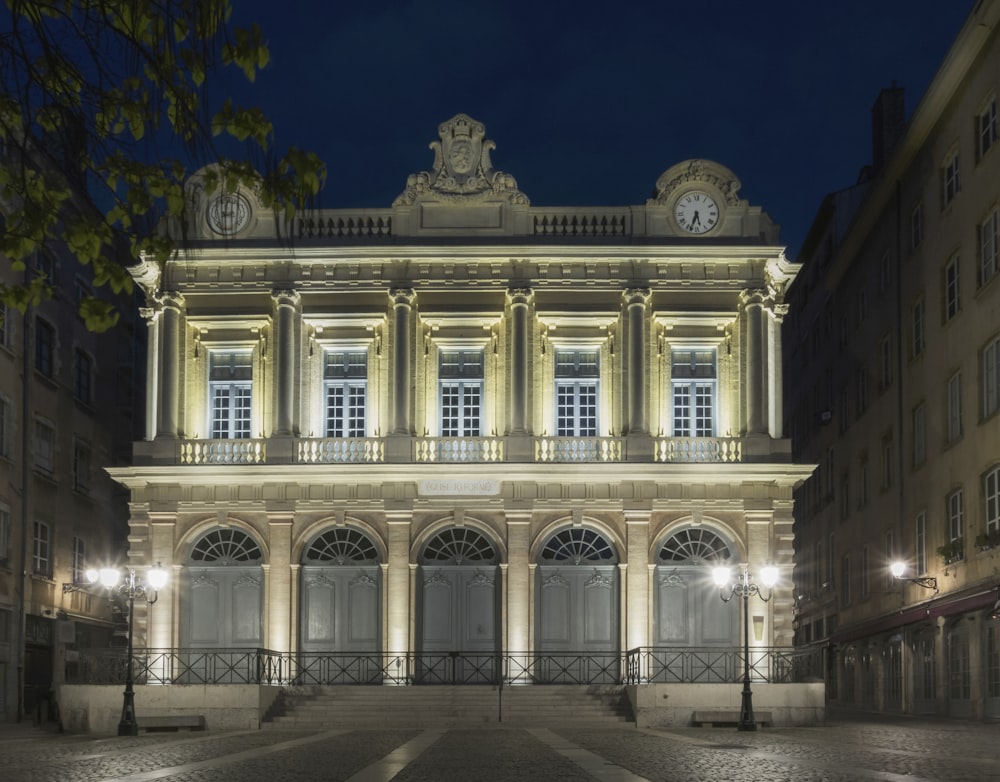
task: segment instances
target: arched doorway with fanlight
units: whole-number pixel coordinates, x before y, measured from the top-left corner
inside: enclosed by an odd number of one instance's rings
[[[262,612],[264,588],[263,564],[264,554],[259,544],[246,531],[233,527],[210,530],[196,539],[187,558],[183,581],[182,644],[185,650],[180,678],[187,683],[238,683],[255,681],[257,674],[256,650],[263,646]]]
[[[358,529],[341,525],[316,535],[303,550],[300,574],[300,622],[298,682],[304,684],[347,684],[376,683],[381,680],[381,553],[372,538]]]
[[[658,547],[654,572],[654,637],[656,646],[711,647],[735,647],[739,641],[739,614],[720,598],[720,593],[712,578],[712,566],[730,564],[737,559],[734,545],[719,531],[700,525],[684,527],[668,535]]]
[[[542,546],[537,559],[537,599],[535,680],[541,683],[614,683],[620,679],[619,594],[618,552],[610,540],[598,531],[584,526],[575,526],[562,529],[549,536]]]
[[[430,684],[462,684],[495,683],[500,677],[500,610],[499,557],[497,547],[485,534],[469,526],[447,528],[433,535],[423,546],[419,555],[419,590],[417,651],[414,682]]]

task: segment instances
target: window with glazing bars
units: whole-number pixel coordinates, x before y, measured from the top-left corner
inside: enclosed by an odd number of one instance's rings
[[[557,423],[557,436],[578,437],[592,437],[598,435],[599,363],[598,350],[594,348],[581,350],[557,350],[555,356]]]
[[[75,535],[72,540],[72,557],[71,572],[72,582],[76,584],[85,583],[86,558],[85,551],[85,540]]]
[[[210,355],[210,430],[212,439],[245,439],[251,437],[252,365],[252,355],[250,351],[212,351]]]
[[[717,378],[716,353],[714,349],[693,349],[689,350],[674,350],[671,354],[671,375],[673,412],[672,421],[672,434],[679,437],[715,437],[715,409]]]
[[[479,437],[482,433],[482,405],[484,374],[483,350],[442,350],[439,354],[440,413],[441,437]]]
[[[367,361],[367,353],[363,350],[326,351],[324,358],[324,413],[326,437],[364,437],[366,433]]]

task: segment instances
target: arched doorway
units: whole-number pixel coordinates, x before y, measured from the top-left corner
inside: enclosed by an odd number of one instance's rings
[[[200,537],[192,546],[184,576],[183,645],[186,651],[183,679],[186,683],[236,683],[257,681],[257,651],[262,645],[263,554],[258,544],[246,533],[237,529],[214,529]]]
[[[379,552],[373,541],[365,534],[353,528],[339,527],[326,531],[314,538],[303,553],[300,577],[299,668],[297,680],[303,684],[351,684],[380,682],[382,669],[380,634],[381,578]]]
[[[499,679],[499,614],[498,556],[494,545],[482,534],[468,526],[444,529],[429,540],[420,555],[420,603],[418,651],[413,681],[430,684],[453,683],[494,683]]]
[[[537,572],[538,604],[535,680],[544,683],[615,683],[620,679],[619,628],[619,592],[618,555],[613,545],[601,534],[589,528],[571,527],[555,533],[546,541],[539,555]]]
[[[705,527],[687,527],[674,532],[660,546],[656,559],[654,593],[654,637],[656,646],[707,647],[734,647],[739,644],[739,613],[721,599],[719,589],[711,578],[711,566],[728,564],[733,558],[732,547],[721,535]],[[718,669],[717,674],[724,681],[724,670]],[[708,669],[701,674],[710,675]]]

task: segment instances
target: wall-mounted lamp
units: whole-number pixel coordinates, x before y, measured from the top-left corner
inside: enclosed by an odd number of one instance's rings
[[[939,591],[936,577],[908,577],[903,574],[906,572],[906,564],[900,561],[896,561],[891,564],[890,571],[895,579],[905,581],[916,584],[924,588],[933,589],[936,595]]]

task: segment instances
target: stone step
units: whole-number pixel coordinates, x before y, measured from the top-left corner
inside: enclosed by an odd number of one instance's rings
[[[610,686],[531,686],[498,688],[491,686],[456,686],[368,687],[332,686],[331,687],[289,688],[282,696],[265,727],[287,729],[356,728],[360,726],[385,727],[449,727],[497,725],[539,725],[564,724],[604,726],[629,724],[634,720],[623,705],[622,688]]]

